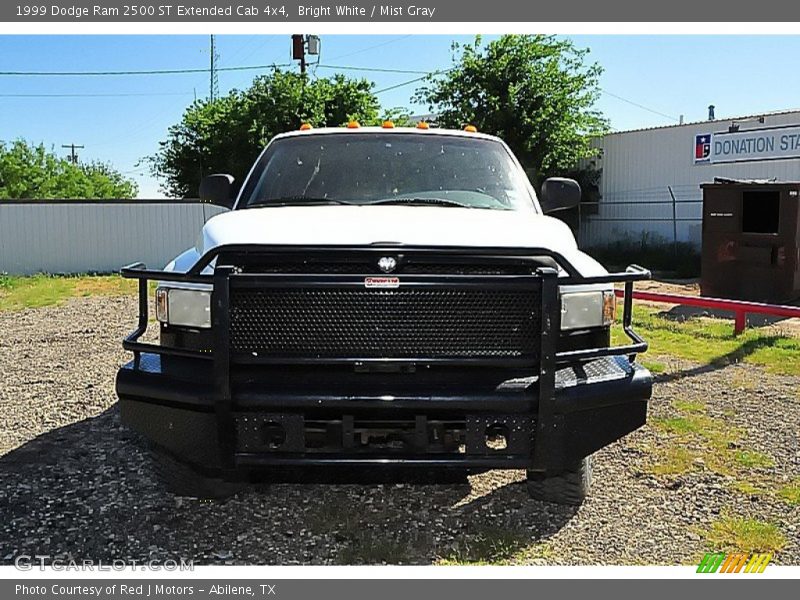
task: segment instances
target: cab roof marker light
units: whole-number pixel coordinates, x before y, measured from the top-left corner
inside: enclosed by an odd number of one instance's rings
[[[391,129],[395,128],[395,124],[390,120],[384,120],[382,124],[382,128],[387,129]]]
[[[478,131],[476,127],[473,125],[467,125],[464,127],[464,131],[467,132],[474,133]]]
[[[346,127],[349,129],[355,129],[360,128],[360,123],[354,120],[349,122],[348,123]]]
[[[417,123],[416,128],[419,129],[426,130],[430,129],[430,124],[424,121],[421,121]]]
[[[299,128],[299,130],[304,131],[310,130],[313,129],[313,128],[311,124],[306,122],[307,123],[302,123]]]

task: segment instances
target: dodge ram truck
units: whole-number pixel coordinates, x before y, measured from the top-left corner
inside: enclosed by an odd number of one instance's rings
[[[645,424],[652,383],[650,373],[635,360],[648,346],[632,327],[632,286],[651,274],[637,265],[611,274],[579,248],[567,224],[546,214],[579,206],[581,189],[573,179],[551,178],[536,193],[520,163],[502,140],[467,127],[463,131],[418,127],[364,127],[352,122],[344,128],[309,127],[276,136],[266,147],[239,188],[230,175],[208,175],[200,184],[200,200],[230,209],[207,220],[195,244],[162,269],[150,270],[140,263],[123,268],[122,275],[139,280],[139,324],[122,344],[134,357],[118,371],[116,383],[122,422],[145,436],[168,487],[177,494],[224,498],[268,470],[306,468],[390,469],[395,467],[475,472],[493,469],[524,469],[532,498],[571,505],[582,502],[591,486],[591,454]],[[147,334],[152,309],[158,322],[159,340]],[[611,343],[611,328],[618,327],[623,342]],[[622,298],[619,316],[615,283]]]

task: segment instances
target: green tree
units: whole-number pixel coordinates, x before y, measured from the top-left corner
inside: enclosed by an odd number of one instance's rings
[[[593,107],[599,95],[598,80],[602,70],[598,63],[586,64],[588,50],[576,48],[571,41],[544,35],[507,35],[484,45],[479,35],[471,45],[454,44],[453,68],[442,74],[431,76],[415,95],[415,101],[429,104],[430,111],[437,112],[441,126],[460,128],[467,124],[473,124],[481,131],[497,135],[506,141],[526,169],[535,173],[535,182],[539,183],[548,176],[562,175],[597,152],[591,147],[591,138],[607,131],[608,123]]]
[[[18,139],[10,144],[0,143],[0,199],[82,199],[131,198],[135,196],[138,190],[137,185],[104,163],[74,164],[46,149],[43,144],[35,145]]]
[[[200,100],[188,107],[179,123],[169,128],[167,139],[161,143],[159,151],[148,159],[154,175],[163,181],[163,190],[172,197],[190,197],[195,195],[202,176],[217,172],[231,173],[240,185],[255,159],[271,138],[280,133],[297,129],[303,123],[307,122],[316,127],[344,125],[352,118],[366,125],[379,122],[379,103],[372,91],[373,84],[364,79],[354,80],[339,74],[329,78],[312,79],[301,74],[275,69],[269,74],[256,78],[246,91],[234,90],[225,96],[212,101]]]

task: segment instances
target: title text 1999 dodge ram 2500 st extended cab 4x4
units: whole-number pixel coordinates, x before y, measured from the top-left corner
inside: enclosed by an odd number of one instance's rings
[[[651,390],[651,375],[634,360],[647,346],[631,327],[632,282],[650,277],[640,266],[613,275],[579,249],[567,225],[543,213],[577,205],[581,188],[568,179],[547,179],[538,199],[519,163],[501,139],[475,132],[426,128],[363,128],[352,122],[347,128],[303,129],[273,138],[256,162],[233,201],[231,176],[206,176],[200,187],[201,200],[232,208],[208,220],[197,243],[162,270],[148,270],[140,264],[123,268],[124,276],[139,279],[139,325],[123,344],[135,357],[119,371],[116,384],[123,422],[148,437],[168,485],[179,494],[226,496],[260,470],[278,467],[317,466],[450,468],[465,471],[525,468],[532,497],[562,503],[580,503],[591,485],[591,454],[644,424]],[[615,281],[625,284],[622,328],[630,341],[612,348],[609,331],[615,318]],[[148,280],[158,281],[154,306],[160,326],[160,344],[143,343],[150,299]]]

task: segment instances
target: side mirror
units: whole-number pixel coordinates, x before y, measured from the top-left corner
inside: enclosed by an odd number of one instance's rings
[[[202,180],[199,189],[199,195],[200,201],[231,209],[235,201],[232,192],[232,185],[234,181],[234,177],[227,174],[214,174],[206,176]]]
[[[541,191],[540,204],[543,211],[546,214],[558,211],[571,209],[577,207],[581,200],[581,190],[580,186],[576,181],[571,179],[554,177],[548,179],[542,184]]]

